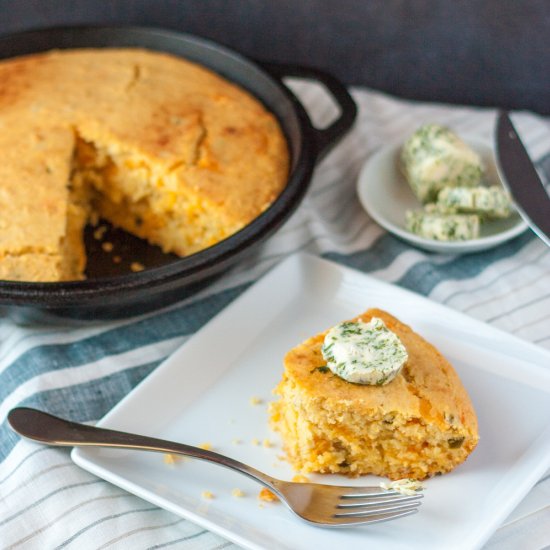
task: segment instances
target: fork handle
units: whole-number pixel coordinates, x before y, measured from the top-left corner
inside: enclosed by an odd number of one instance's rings
[[[179,454],[215,463],[239,472],[252,478],[276,492],[277,480],[252,467],[238,461],[215,452],[184,444],[131,433],[96,427],[69,421],[52,415],[39,410],[25,407],[18,407],[11,410],[8,415],[8,421],[14,431],[24,437],[41,443],[58,446],[94,446]]]

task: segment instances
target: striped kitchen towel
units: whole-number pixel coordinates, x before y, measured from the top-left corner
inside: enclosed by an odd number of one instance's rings
[[[19,325],[5,313],[0,315],[0,547],[5,550],[15,548],[178,548],[211,550],[236,546],[208,531],[121,490],[72,464],[68,450],[44,447],[20,440],[7,426],[6,415],[16,405],[34,406],[82,422],[96,422],[182,343],[279,261],[299,249],[323,256],[414,291],[550,350],[550,250],[529,230],[513,240],[486,252],[461,256],[434,254],[415,249],[384,231],[368,217],[356,198],[355,185],[359,170],[366,159],[384,145],[401,140],[424,122],[440,122],[463,134],[476,134],[491,140],[495,118],[494,110],[418,103],[396,99],[374,91],[358,88],[351,90],[360,109],[355,127],[317,168],[312,185],[301,206],[277,234],[258,251],[200,293],[158,311],[130,319],[76,326],[48,325]],[[489,549],[541,548],[550,544],[550,475],[545,476],[486,545]],[[550,174],[550,125],[548,120],[522,111],[513,117],[531,155],[543,173]],[[309,82],[289,81],[318,125],[326,124],[334,114],[334,107],[320,87]]]

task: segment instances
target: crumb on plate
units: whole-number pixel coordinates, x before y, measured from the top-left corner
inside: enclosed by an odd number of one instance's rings
[[[421,482],[417,480],[408,478],[404,478],[390,482],[381,482],[380,487],[386,490],[394,490],[404,495],[410,496],[415,495],[417,491],[422,491],[424,488]]]
[[[302,474],[296,474],[292,479],[291,481],[293,482],[300,483],[309,483],[310,481],[310,479],[306,476]]]
[[[271,491],[267,488],[263,487],[260,491],[258,495],[258,498],[263,501],[268,502],[275,502],[279,500],[279,498]]]
[[[181,461],[182,457],[181,456],[170,453],[165,453],[163,459],[164,457],[164,462],[167,464],[173,465]]]
[[[103,225],[101,225],[94,230],[93,235],[94,239],[98,240],[102,239],[107,229],[107,226]]]

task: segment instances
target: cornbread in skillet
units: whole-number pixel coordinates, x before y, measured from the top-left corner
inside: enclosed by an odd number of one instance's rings
[[[272,203],[286,183],[289,162],[286,142],[275,117],[247,92],[203,67],[167,54],[137,49],[104,49],[54,51],[0,62],[0,210],[0,279],[36,281],[82,279],[85,263],[82,229],[88,220],[100,217],[172,253],[184,256],[215,244],[250,223]]]
[[[63,280],[80,278],[85,264],[85,255],[81,235],[87,215],[87,208],[79,203],[79,198],[67,185],[69,180],[74,139],[73,132],[64,127],[51,127],[45,132],[22,112],[21,116],[8,117],[0,116],[0,150],[2,154],[0,169],[0,279],[23,280]]]
[[[348,382],[326,370],[321,348],[326,332],[312,337],[288,352],[284,360],[283,379],[274,391],[280,398],[271,405],[271,425],[281,436],[288,459],[296,470],[304,472],[337,473],[354,476],[369,474],[384,476],[391,479],[412,478],[419,480],[450,471],[465,460],[478,443],[477,418],[470,400],[455,371],[438,350],[407,326],[386,312],[378,309],[371,309],[355,319],[368,322],[374,317],[381,319],[399,338],[407,350],[408,360],[398,375],[386,385],[361,385]]]

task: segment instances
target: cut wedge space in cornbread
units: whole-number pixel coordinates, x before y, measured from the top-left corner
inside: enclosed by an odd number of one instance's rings
[[[137,49],[102,49],[53,51],[0,62],[0,247],[0,279],[39,281],[82,279],[86,260],[82,237],[83,226],[91,219],[101,217],[165,250],[184,256],[213,245],[247,225],[273,202],[287,182],[289,159],[285,138],[274,116],[250,94],[203,67],[171,55]]]
[[[284,360],[283,378],[275,390],[280,399],[271,404],[271,425],[280,433],[288,459],[295,469],[302,472],[336,473],[354,476],[369,474],[384,476],[395,480],[408,477],[420,480],[449,471],[464,461],[476,446],[479,439],[476,414],[467,393],[453,368],[437,349],[408,327],[386,312],[378,309],[371,309],[355,319],[368,322],[374,317],[382,319],[388,328],[398,336],[408,352],[408,361],[393,381],[384,386],[360,385],[348,382],[326,370],[321,348],[326,332],[312,337],[288,352]]]

